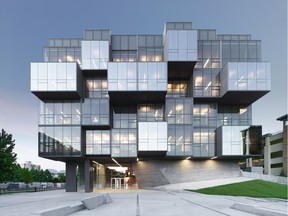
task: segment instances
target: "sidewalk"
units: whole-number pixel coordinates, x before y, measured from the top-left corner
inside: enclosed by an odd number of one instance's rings
[[[195,215],[208,216],[229,215],[238,216],[254,215],[249,213],[229,208],[236,203],[252,206],[259,208],[264,208],[268,211],[275,211],[280,212],[284,215],[287,214],[287,200],[275,199],[264,199],[244,197],[218,196],[207,195],[183,191],[182,188],[196,189],[203,185],[206,187],[230,183],[237,181],[245,181],[246,179],[241,177],[237,179],[213,180],[181,184],[170,185],[165,187],[161,186],[154,190],[103,190],[92,193],[75,192],[71,193],[67,193],[63,190],[38,192],[31,193],[0,195],[0,215],[14,216],[17,215],[25,216],[37,211],[65,205],[72,205],[81,203],[81,199],[94,196],[98,193],[109,193],[113,201],[112,203],[101,206],[92,210],[82,210],[71,215],[76,216],[85,215],[122,216],[135,216],[138,208],[141,216],[170,216]],[[139,205],[137,208],[137,194],[139,198]]]

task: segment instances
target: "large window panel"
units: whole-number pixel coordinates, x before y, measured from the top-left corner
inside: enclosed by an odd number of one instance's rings
[[[141,151],[167,151],[167,123],[165,122],[139,122],[138,125],[138,145],[139,143],[138,150]]]
[[[86,154],[93,155],[109,155],[110,153],[110,131],[108,130],[87,130],[86,133]]]
[[[48,156],[81,156],[80,139],[81,135],[81,131],[80,127],[70,126],[59,126],[55,127],[49,126],[42,126],[40,127],[39,128],[39,143],[40,147],[39,151],[39,155]]]

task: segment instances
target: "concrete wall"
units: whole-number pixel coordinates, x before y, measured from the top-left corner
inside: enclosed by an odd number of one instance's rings
[[[261,179],[261,180],[273,182],[281,184],[286,184],[287,186],[288,182],[287,183],[288,178],[286,177],[277,176],[271,175],[260,174],[258,173],[246,172],[242,171],[242,176],[245,177],[256,179]]]
[[[136,176],[138,183],[139,188],[152,187],[168,184],[175,183],[179,183],[212,179],[227,178],[232,177],[241,176],[240,168],[237,161],[228,161],[206,160],[174,160],[170,161],[164,160],[151,160],[147,161],[139,161],[134,163],[133,166]]]
[[[271,135],[268,134],[264,136],[265,140],[264,155],[264,173],[270,175],[280,175],[281,172],[284,168],[284,171],[287,175],[287,125],[286,127],[286,131]],[[280,151],[282,151],[283,156],[279,157],[272,158],[271,154]],[[270,167],[274,164],[282,164],[282,167]],[[271,143],[274,142],[273,144]]]

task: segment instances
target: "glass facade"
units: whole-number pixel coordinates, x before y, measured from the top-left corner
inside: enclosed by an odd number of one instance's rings
[[[110,62],[108,65],[108,91],[167,91],[167,65],[163,62],[159,63],[155,62],[151,62],[147,63],[143,62],[136,63],[128,62]]]
[[[152,104],[146,105],[148,104],[140,104],[138,107],[138,114],[137,112],[138,118],[138,122],[145,121],[145,122],[162,121],[164,120],[164,112],[163,108],[164,108],[162,104],[158,104],[156,105]]]
[[[85,98],[109,98],[108,93],[107,78],[105,77],[90,77],[86,79],[85,92]]]
[[[213,41],[203,40],[199,40],[198,43],[198,50],[197,56],[198,54],[198,60],[196,65],[195,68],[221,68],[220,61],[221,60],[220,53],[220,41],[216,41],[212,40]]]
[[[168,99],[167,97],[166,102],[166,109],[165,107],[166,113],[166,120],[168,123],[169,124],[193,124],[192,114],[193,112],[193,99],[189,98],[178,98],[174,99],[170,98]]]
[[[86,154],[89,155],[108,155],[112,154],[110,152],[110,130],[87,130],[86,133]]]
[[[222,143],[222,155],[242,155],[244,154],[243,150],[242,131],[243,130],[247,128],[248,127],[242,126],[221,126],[221,128],[220,133],[216,134],[219,135],[222,137],[221,145]]]
[[[221,90],[223,95],[227,91],[253,91],[257,90],[262,91],[267,91],[271,90],[271,67],[270,63],[262,62],[230,62],[225,65],[221,71],[221,83],[223,83],[223,86]]]
[[[112,152],[111,156],[116,158],[117,157],[137,157],[137,130],[135,129],[112,129],[112,135],[111,133],[112,139]]]
[[[236,125],[243,126],[247,126],[252,124],[252,107],[250,106],[219,106],[218,108],[217,121],[217,125],[218,127],[222,125],[229,126],[238,126]]]
[[[81,50],[80,46],[78,47],[52,47],[44,48],[44,61],[47,62],[76,62],[79,64],[81,64]]]
[[[42,63],[31,63],[31,91],[59,91],[59,92],[63,91],[67,92],[68,91],[79,91],[78,86],[81,85],[77,83],[77,79],[79,75],[77,65],[76,63],[46,63],[40,62]]]
[[[193,126],[191,125],[170,125],[169,123],[168,128],[168,147],[167,156],[192,156],[193,154]]]
[[[164,46],[164,60],[167,61],[197,61],[197,31],[193,30],[167,30],[166,35]]]
[[[137,63],[127,62],[115,62],[111,63],[108,63],[108,91],[137,91]]]
[[[91,99],[86,98],[82,104],[82,125],[109,125],[110,122],[109,117],[110,112],[109,105],[109,99],[101,99],[95,98]]]
[[[138,125],[138,150],[141,151],[167,151],[167,122],[139,122]]]
[[[40,101],[39,110],[39,119],[38,124],[41,125],[80,125],[81,123],[81,113],[80,102],[78,101],[68,101],[64,100],[66,101]]]
[[[220,71],[202,70],[197,69],[194,73],[194,79],[193,83],[194,91],[194,97],[219,97],[220,95],[220,82],[219,77],[220,79],[219,72]]]
[[[188,82],[186,81],[168,81],[168,86],[167,95],[168,99],[170,97],[188,97]]]
[[[40,126],[39,129],[39,134],[38,138],[39,146],[39,155],[42,156],[81,156],[81,128],[78,126]]]
[[[85,30],[83,38],[50,39],[48,45],[43,50],[43,62],[31,63],[31,91],[40,99],[39,114],[39,155],[47,158],[62,157],[68,160],[71,157],[101,159],[106,158],[130,158],[134,160],[138,157],[154,156],[171,158],[178,157],[210,158],[216,156],[232,156],[247,155],[243,141],[243,136],[251,142],[255,139],[254,133],[244,135],[243,131],[252,125],[252,103],[271,90],[271,63],[261,61],[261,41],[252,39],[251,35],[218,35],[215,29],[192,29],[192,22],[167,22],[163,34],[113,35],[109,29],[95,29]],[[257,154],[257,140],[248,148],[252,150],[247,154]],[[243,103],[243,97],[250,98],[248,102]],[[71,91],[78,96],[70,95]],[[231,97],[225,98],[229,92]]]
[[[89,70],[93,69],[97,70],[102,69],[107,69],[107,63],[109,60],[109,41],[82,41],[81,47],[82,61],[82,69],[85,70]]]

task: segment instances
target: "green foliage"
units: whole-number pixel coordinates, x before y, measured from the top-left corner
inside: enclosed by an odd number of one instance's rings
[[[58,183],[59,181],[59,179],[55,177],[52,179],[53,184],[54,183]]]
[[[287,185],[284,185],[265,181],[261,180],[253,180],[251,181],[231,184],[213,187],[196,190],[188,190],[191,191],[206,194],[215,195],[219,195],[240,196],[256,197],[273,198],[277,198],[288,199],[287,190]]]
[[[47,169],[44,172],[41,168],[40,172],[39,170],[34,170],[33,168],[30,172],[32,173],[34,181],[37,182],[51,182],[53,178],[51,174]]]
[[[3,128],[0,133],[0,182],[9,181],[13,178],[13,168],[16,162],[16,160],[17,154],[13,152],[13,151],[15,144],[15,140],[13,140],[12,135],[13,134],[7,134],[5,130]]]
[[[284,168],[283,168],[280,173],[280,176],[285,177],[287,177],[287,175],[284,170]]]
[[[22,170],[22,181],[27,184],[32,182],[33,180],[33,176],[31,172],[28,170],[30,169],[24,168]]]
[[[23,168],[20,168],[22,167],[18,164],[17,164],[13,166],[13,170],[12,173],[13,171],[13,176],[11,180],[11,181],[18,182],[22,182],[23,180]]]
[[[60,173],[59,175],[58,173],[59,182],[61,182],[65,183],[66,181],[66,175],[62,173]]]
[[[26,168],[20,168],[22,167],[18,164],[14,164],[11,173],[11,177],[9,181],[18,182],[22,182],[29,183],[33,181],[36,182],[52,182],[53,178],[51,174],[48,170],[39,170],[33,169],[29,170]]]
[[[47,168],[44,172],[44,177],[45,175],[46,182],[52,182],[53,178],[51,174]]]

